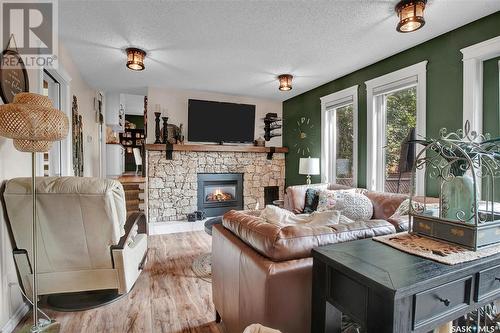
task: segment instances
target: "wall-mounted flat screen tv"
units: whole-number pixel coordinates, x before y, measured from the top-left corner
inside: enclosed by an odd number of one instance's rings
[[[192,142],[209,142],[218,143],[222,142],[237,143],[248,143],[254,141],[255,121],[255,105],[208,101],[189,99],[188,104],[188,140]]]

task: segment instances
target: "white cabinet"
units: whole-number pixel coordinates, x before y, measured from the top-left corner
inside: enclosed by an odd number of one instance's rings
[[[106,144],[106,172],[107,176],[116,176],[124,174],[124,148],[119,144]]]

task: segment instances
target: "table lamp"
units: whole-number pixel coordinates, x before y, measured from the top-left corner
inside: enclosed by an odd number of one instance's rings
[[[21,328],[20,332],[59,332],[60,324],[52,320],[38,320],[38,310],[37,251],[38,251],[36,209],[37,200],[36,195],[36,152],[48,152],[51,148],[53,142],[62,140],[67,136],[69,127],[68,117],[63,112],[54,108],[51,101],[48,97],[32,93],[18,93],[14,98],[13,102],[0,106],[0,136],[13,139],[14,146],[18,151],[31,153],[32,161],[32,256],[32,281],[33,325]]]
[[[306,182],[307,185],[311,184],[311,175],[319,175],[320,173],[320,167],[319,158],[313,158],[309,157],[307,158],[300,158],[299,165],[299,174],[303,175],[307,175]]]

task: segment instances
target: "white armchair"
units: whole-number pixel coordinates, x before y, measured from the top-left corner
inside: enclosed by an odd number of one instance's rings
[[[94,290],[117,289],[119,294],[127,293],[131,289],[141,272],[146,260],[147,250],[146,220],[143,213],[135,213],[127,217],[123,187],[118,181],[98,178],[64,177],[45,177],[36,179],[37,196],[38,248],[38,279],[40,295]],[[7,181],[3,194],[3,201],[14,239],[14,257],[25,293],[31,294],[31,220],[31,178],[17,178]]]

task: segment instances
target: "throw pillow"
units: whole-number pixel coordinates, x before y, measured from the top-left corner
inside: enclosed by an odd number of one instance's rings
[[[318,204],[317,209],[318,211],[335,210],[335,204],[337,200],[337,194],[339,195],[343,193],[355,193],[355,189],[351,189],[347,190],[319,190],[318,195]]]
[[[313,212],[310,216],[310,221],[306,223],[308,224],[306,225],[331,225],[338,224],[341,217],[341,215],[339,211],[332,210],[330,211],[319,212],[317,211]]]
[[[371,219],[373,212],[373,206],[371,200],[362,194],[358,193],[354,190],[330,191],[320,191],[319,198],[318,211],[333,210],[339,210],[342,215],[354,221]]]
[[[393,215],[400,216],[407,215],[409,214],[410,206],[410,201],[409,199],[405,199],[399,206],[396,210]],[[424,208],[424,204],[419,202],[413,201],[412,202],[413,210],[419,213],[423,212]]]
[[[265,209],[262,210],[260,217],[264,219],[270,223],[279,225],[286,224],[297,223],[295,222],[291,222],[296,220],[297,216],[292,212],[274,205],[266,205]]]
[[[319,189],[311,188],[310,188],[306,190],[305,199],[305,203],[303,213],[305,213],[309,214],[317,210],[319,199]]]
[[[266,221],[266,222],[280,226],[295,225],[331,225],[339,223],[340,213],[339,211],[333,211],[315,212],[311,214],[301,214],[297,215],[287,210],[271,205],[267,205],[265,209],[261,211],[260,217]]]

